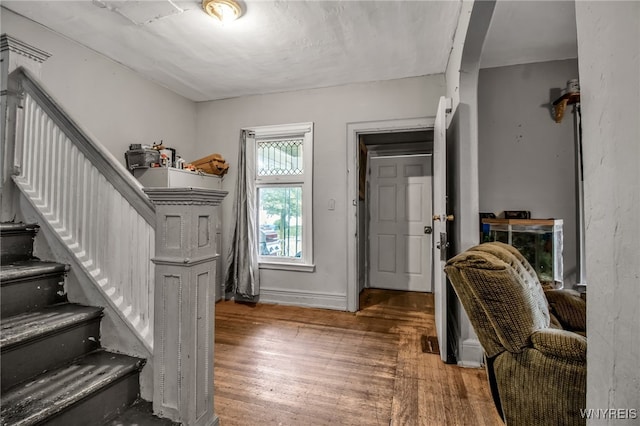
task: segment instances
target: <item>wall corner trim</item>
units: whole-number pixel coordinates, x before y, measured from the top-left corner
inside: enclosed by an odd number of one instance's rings
[[[462,341],[461,346],[460,353],[460,357],[458,361],[458,365],[469,368],[476,368],[481,367],[484,363],[484,352],[482,347],[480,343],[477,339],[469,338]]]

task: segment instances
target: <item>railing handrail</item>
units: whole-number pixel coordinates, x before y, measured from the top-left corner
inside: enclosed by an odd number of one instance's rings
[[[20,67],[10,74],[10,79],[14,79],[18,84],[19,92],[26,91],[48,114],[53,121],[65,132],[67,136],[104,176],[144,219],[149,225],[155,229],[155,207],[148,197],[142,190],[142,186],[111,153],[99,144],[94,142],[94,138],[90,137],[88,132],[80,127],[59,105],[53,97],[48,94],[26,69]]]

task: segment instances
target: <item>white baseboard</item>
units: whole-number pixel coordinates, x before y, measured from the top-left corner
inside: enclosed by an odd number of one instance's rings
[[[343,294],[307,292],[303,291],[261,287],[260,292],[259,302],[264,303],[288,305],[329,309],[343,311],[347,310],[347,297]]]
[[[468,339],[463,340],[460,346],[460,352],[458,361],[458,365],[469,368],[476,368],[481,367],[484,363],[484,352],[482,347],[480,343],[477,339],[468,338]]]

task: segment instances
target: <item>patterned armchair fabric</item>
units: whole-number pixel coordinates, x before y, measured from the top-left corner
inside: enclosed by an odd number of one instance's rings
[[[585,408],[586,380],[586,311],[584,302],[574,291],[550,290],[545,293],[533,269],[522,255],[513,247],[502,243],[492,242],[476,246],[453,258],[447,263],[445,270],[467,313],[486,354],[488,375],[497,409],[501,412],[506,424],[522,426],[555,425],[583,425],[586,421],[580,417],[580,409]]]

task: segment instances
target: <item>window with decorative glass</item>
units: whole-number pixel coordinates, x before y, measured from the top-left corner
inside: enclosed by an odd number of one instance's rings
[[[251,159],[255,167],[256,225],[258,251],[261,268],[308,270],[313,268],[312,242],[312,156],[313,122],[287,125],[253,127],[247,141],[252,151]]]

